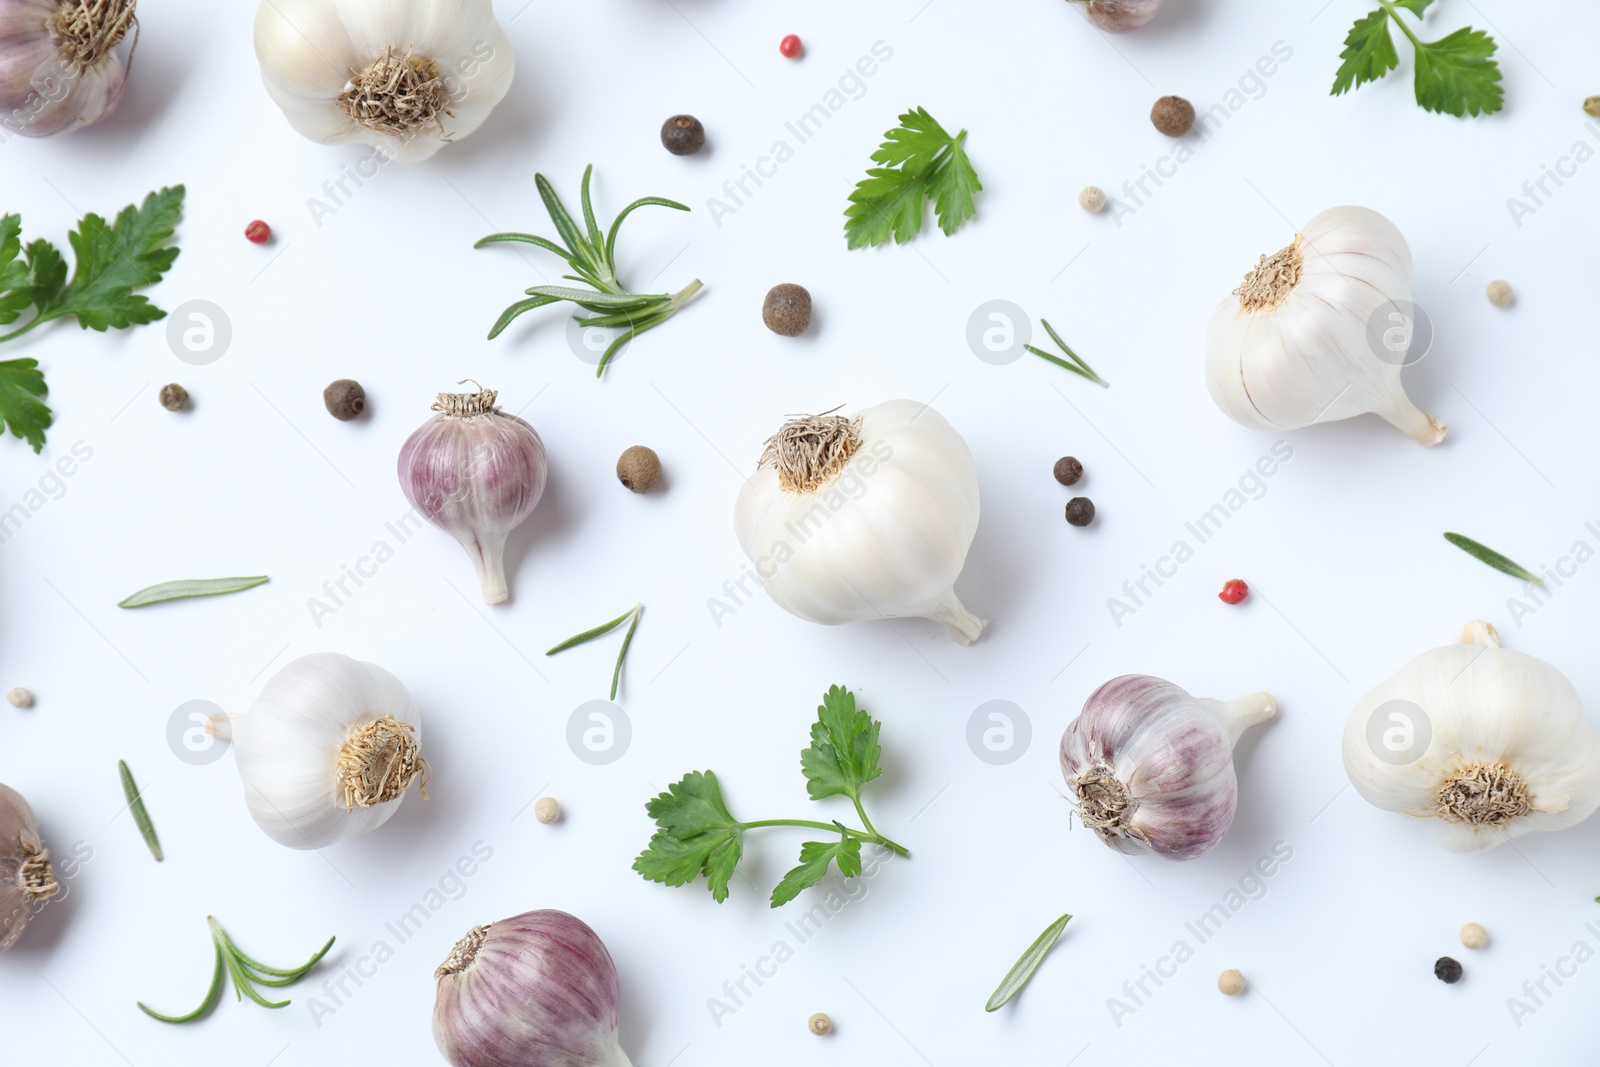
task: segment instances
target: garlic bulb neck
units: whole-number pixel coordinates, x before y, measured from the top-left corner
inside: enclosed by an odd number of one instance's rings
[[[462,972],[472,965],[488,933],[491,923],[473,928],[457,942],[447,957],[434,973],[435,980]]]
[[[420,757],[420,748],[411,725],[385,714],[353,729],[340,749],[336,767],[337,790],[346,809],[368,808],[394,800],[406,792],[412,782],[427,771],[427,762]],[[426,799],[425,780],[420,790]]]
[[[1196,702],[1217,719],[1228,733],[1231,745],[1236,745],[1245,730],[1252,726],[1266,721],[1274,717],[1277,711],[1276,699],[1270,693],[1256,692],[1232,701],[1223,702],[1207,698],[1198,698]]]
[[[441,77],[438,63],[425,57],[416,57],[409,48],[403,56],[387,46],[379,57],[353,73],[336,100],[338,104],[356,123],[372,131],[404,137],[432,125],[444,137],[442,116],[449,115],[449,93]]]
[[[1527,786],[1520,776],[1503,764],[1475,762],[1464,765],[1446,777],[1438,792],[1437,814],[1443,819],[1480,828],[1498,826],[1529,814],[1534,808]]]
[[[837,475],[862,445],[861,416],[807,415],[788,421],[767,442],[758,466],[771,464],[776,468],[780,488],[790,493],[811,493]]]
[[[472,418],[496,411],[497,391],[480,387],[477,393],[458,394],[440,393],[431,409],[453,418]]]
[[[135,0],[65,0],[49,24],[52,38],[60,50],[61,57],[80,74],[118,46],[132,27],[136,27]]]
[[[1240,298],[1241,309],[1247,313],[1275,309],[1285,301],[1300,281],[1304,270],[1304,254],[1301,247],[1303,240],[1302,235],[1296,234],[1291,244],[1270,256],[1262,255],[1257,266],[1248,273],[1243,282],[1232,294]]]
[[[50,860],[50,851],[42,847],[34,847],[24,840],[21,844],[23,859],[18,871],[17,880],[21,892],[32,902],[43,902],[53,897],[59,888]]]

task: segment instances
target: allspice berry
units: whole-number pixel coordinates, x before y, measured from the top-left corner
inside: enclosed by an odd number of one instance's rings
[[[1066,521],[1073,526],[1084,527],[1090,524],[1095,516],[1095,508],[1091,500],[1085,497],[1075,497],[1068,502],[1065,509]]]
[[[1083,465],[1074,457],[1066,456],[1057,460],[1053,469],[1053,475],[1058,482],[1066,487],[1076,484],[1081,478],[1083,473]]]
[[[341,421],[352,421],[364,411],[366,398],[363,387],[356,381],[349,379],[339,379],[329,384],[324,391],[325,405],[330,414]]]
[[[551,824],[559,820],[561,816],[561,807],[555,799],[550,797],[541,797],[536,802],[534,810],[537,820],[543,824]]]
[[[1079,192],[1078,201],[1081,208],[1092,213],[1097,213],[1104,210],[1108,202],[1107,197],[1103,190],[1096,186],[1087,186]]]
[[[654,489],[660,481],[662,470],[658,455],[649,447],[637,445],[624,450],[617,463],[616,470],[620,483],[635,493],[647,493]]]
[[[1585,113],[1592,117],[1600,118],[1600,95],[1587,97],[1583,105],[1583,109]]]
[[[1154,125],[1160,132],[1174,138],[1183,136],[1190,132],[1195,122],[1196,115],[1193,105],[1182,97],[1171,95],[1159,98],[1152,110],[1151,118]]]
[[[176,383],[169,383],[161,388],[159,395],[159,401],[162,407],[167,410],[176,412],[184,409],[188,403],[189,395],[184,387]]]
[[[664,123],[661,132],[662,145],[671,153],[679,156],[695,154],[703,148],[705,141],[705,132],[702,123],[692,115],[680,114],[671,117]]]
[[[812,310],[812,300],[808,290],[798,284],[784,283],[771,288],[766,296],[763,307],[763,321],[768,328],[778,334],[791,337],[802,335],[809,327]]]
[[[807,1023],[809,1031],[815,1035],[824,1036],[832,1032],[832,1023],[830,1018],[827,1014],[819,1012],[810,1016]]]
[[[1237,969],[1227,969],[1220,974],[1218,980],[1218,988],[1224,995],[1233,996],[1243,992],[1247,984],[1241,972]]]

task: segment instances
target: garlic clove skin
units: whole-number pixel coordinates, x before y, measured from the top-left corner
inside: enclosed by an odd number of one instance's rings
[[[1281,430],[1376,413],[1426,446],[1443,441],[1448,428],[1410,402],[1401,382],[1401,360],[1381,359],[1368,336],[1368,324],[1387,307],[1396,315],[1412,298],[1412,254],[1402,234],[1387,218],[1368,208],[1346,206],[1322,212],[1286,247],[1254,268],[1243,285],[1217,307],[1208,327],[1206,373],[1210,396],[1229,417],[1251,428]]]
[[[1486,622],[1469,623],[1460,643],[1424,652],[1361,698],[1347,722],[1342,745],[1346,772],[1358,792],[1372,805],[1422,820],[1428,834],[1450,851],[1467,852],[1491,848],[1528,832],[1564,829],[1581,822],[1600,808],[1600,734],[1589,724],[1574,686],[1557,669],[1535,657],[1500,647],[1498,635]],[[1493,807],[1473,801],[1487,783],[1498,790],[1503,803]],[[1405,749],[1425,743],[1420,754]]]
[[[1128,32],[1141,28],[1150,22],[1160,10],[1164,0],[1070,0],[1076,5],[1084,9],[1086,16],[1097,28],[1110,32]]]
[[[1089,696],[1082,712],[1062,734],[1060,764],[1081,819],[1113,850],[1132,855],[1153,853],[1176,861],[1196,858],[1216,846],[1232,824],[1237,804],[1237,785],[1232,752],[1243,731],[1276,715],[1276,701],[1267,693],[1255,693],[1230,702],[1193,697],[1172,683],[1151,676],[1127,675],[1110,680]]]
[[[53,26],[72,13],[61,0],[0,0],[0,128],[29,137],[46,137],[96,123],[113,113],[124,89],[138,28],[133,0],[109,0],[83,10],[73,28],[75,43],[65,43]]]
[[[22,934],[33,914],[54,896],[58,888],[49,853],[41,841],[33,811],[24,798],[12,789],[0,783],[0,954],[10,948]]]
[[[510,40],[495,19],[490,0],[432,0],[428,3],[396,3],[384,0],[263,0],[255,20],[255,48],[266,90],[298,133],[322,144],[360,143],[374,146],[388,159],[409,163],[428,159],[446,144],[475,132],[508,92],[516,69]],[[421,111],[386,119],[362,118],[342,101],[365,71],[375,70],[374,64],[403,63],[409,55],[425,88],[412,96],[427,102]]]
[[[409,786],[425,768],[418,754],[421,737],[421,715],[402,683],[385,669],[336,653],[317,653],[292,661],[270,679],[251,708],[229,722],[236,765],[243,780],[246,804],[254,821],[276,842],[295,849],[319,849],[344,837],[373,831],[394,816]],[[361,779],[341,774],[341,761],[357,772],[366,771],[367,793],[359,788]],[[401,731],[384,723],[385,718],[410,729]]]
[[[453,1067],[632,1067],[619,1043],[620,991],[614,964],[598,934],[580,920],[562,911],[541,909],[468,931],[435,973],[437,984],[432,1030],[441,1053]]]
[[[966,610],[953,590],[977,529],[980,511],[976,466],[966,442],[944,418],[921,402],[895,399],[858,413],[859,446],[842,467],[807,492],[783,489],[778,464],[766,458],[741,490],[735,508],[735,532],[769,595],[780,607],[805,620],[829,625],[876,619],[922,617],[943,623],[955,641],[964,645],[978,638],[986,623]]]

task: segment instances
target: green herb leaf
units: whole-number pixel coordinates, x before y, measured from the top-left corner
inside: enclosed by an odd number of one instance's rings
[[[268,1001],[256,991],[255,986],[284,987],[304,978],[332,947],[337,938],[331,938],[306,964],[292,970],[273,968],[258,962],[241,951],[215,917],[208,916],[207,921],[215,951],[215,966],[212,982],[205,999],[196,1010],[184,1016],[168,1016],[154,1011],[142,1002],[138,1003],[139,1008],[151,1017],[163,1022],[177,1024],[191,1021],[207,1013],[220,993],[225,972],[231,978],[237,1001],[246,997],[265,1008],[279,1009],[290,1005],[289,999],[279,1002]],[[277,977],[266,978],[263,973]]]
[[[805,889],[817,885],[826,875],[831,864],[837,862],[841,873],[847,877],[858,877],[862,872],[861,852],[862,842],[843,833],[837,842],[806,842],[801,845],[800,865],[787,872],[771,894],[771,907],[776,908],[794,899]]]
[[[181,1016],[170,1016],[156,1012],[141,1001],[136,1004],[145,1013],[156,1020],[171,1024],[182,1024],[199,1018],[208,1012],[217,999],[222,988],[224,975],[228,970],[222,946],[214,943],[215,966],[212,980],[204,999],[199,1006],[191,1012]]]
[[[1029,344],[1023,344],[1026,350],[1105,388],[1109,388],[1109,383],[1104,380],[1063,341],[1046,320],[1041,320],[1044,329],[1061,350],[1069,357],[1070,362]]]
[[[830,686],[818,711],[818,719],[811,729],[811,745],[801,753],[801,768],[807,780],[807,792],[813,801],[839,794],[859,800],[861,786],[881,775],[879,735],[882,725],[857,707],[853,693],[838,685]]]
[[[635,859],[633,869],[649,880],[672,886],[687,885],[702,873],[707,877],[712,895],[719,903],[727,899],[729,881],[741,858],[743,826],[729,814],[714,772],[692,772],[647,803],[646,810],[659,827],[648,848]]]
[[[554,655],[608,633],[625,621],[632,620],[623,640],[614,669],[610,693],[610,699],[614,701],[619,688],[622,669],[642,612],[643,603],[632,606],[625,614],[566,640],[547,651],[546,656]]]
[[[29,286],[29,265],[20,256],[22,247],[20,239],[21,217],[14,214],[0,217],[0,325],[8,324],[16,320],[25,309],[34,302]]]
[[[164,858],[158,837],[132,773],[126,762],[119,759],[118,763],[120,778],[129,809],[144,840],[156,861],[161,862]]]
[[[1495,569],[1524,581],[1544,585],[1544,579],[1501,554],[1474,540],[1456,533],[1447,532],[1443,535],[1447,541]]]
[[[46,439],[45,432],[53,420],[51,409],[39,399],[47,393],[48,388],[43,374],[37,370],[37,360],[24,358],[0,361],[0,428],[8,427],[13,436],[26,439],[36,453],[41,451]]]
[[[1013,966],[986,1003],[986,1011],[993,1012],[1002,1007],[1017,995],[1028,982],[1061,935],[1072,916],[1066,913],[1054,922],[1034,941]]]
[[[944,233],[950,236],[975,214],[974,194],[983,187],[964,149],[965,129],[953,137],[924,109],[919,107],[899,116],[900,126],[886,132],[884,141],[870,158],[881,166],[871,168],[850,195],[845,227],[848,248],[908,242],[920,233],[927,199],[933,199],[935,214]]]
[[[1487,114],[1501,111],[1504,97],[1499,66],[1493,59],[1497,46],[1492,37],[1482,31],[1464,28],[1433,44],[1419,44],[1416,51],[1415,92],[1419,104],[1428,111],[1456,116]]]
[[[1341,95],[1366,83],[1377,81],[1399,66],[1399,58],[1391,37],[1388,12],[1380,8],[1357,20],[1347,36],[1344,49],[1340,56],[1342,62],[1330,95]]]
[[[118,603],[118,607],[131,609],[176,599],[230,594],[256,587],[269,581],[269,576],[251,576],[196,580],[182,580],[160,583],[138,591]]]
[[[1396,6],[1403,7],[1411,11],[1419,17],[1423,16],[1427,8],[1434,0],[1394,0]]]

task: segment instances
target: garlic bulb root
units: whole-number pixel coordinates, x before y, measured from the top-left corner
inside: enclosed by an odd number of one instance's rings
[[[1236,422],[1258,429],[1292,429],[1374,412],[1425,445],[1435,445],[1445,438],[1448,428],[1408,399],[1400,379],[1407,352],[1387,347],[1383,358],[1371,333],[1374,321],[1394,323],[1384,334],[1396,333],[1409,345],[1411,338],[1412,254],[1401,232],[1381,214],[1362,207],[1338,207],[1317,215],[1284,249],[1262,257],[1237,289],[1214,311],[1207,334],[1207,387],[1218,406]]]
[[[0,114],[5,128],[25,136],[45,137],[96,122],[112,113],[123,92],[140,30],[133,0],[0,0],[0,37],[4,54],[0,56]],[[132,35],[126,57],[118,54],[131,29]]]
[[[828,414],[791,418],[767,441],[757,470],[741,490],[734,513],[738,539],[768,594],[780,607],[805,620],[830,625],[862,620],[924,617],[944,624],[953,640],[966,645],[979,636],[986,624],[964,607],[953,590],[978,527],[979,501],[975,462],[964,441],[951,425],[925,404],[897,399],[849,416]]]
[[[24,798],[12,789],[0,783],[0,952],[7,950],[20,936],[34,913],[54,896],[59,889],[50,854],[40,838],[34,813]]]
[[[413,725],[396,721],[391,715],[384,715],[354,727],[340,748],[336,766],[336,774],[340,798],[347,811],[358,807],[367,808],[394,800],[403,794],[420,775],[424,778],[418,790],[426,800],[427,763],[421,756]]]
[[[1460,643],[1424,652],[1364,696],[1351,713],[1342,741],[1346,772],[1359,793],[1377,807],[1420,819],[1431,836],[1453,852],[1488,849],[1529,831],[1562,829],[1584,820],[1600,807],[1600,733],[1589,725],[1576,690],[1558,670],[1534,657],[1503,648],[1492,625],[1476,620],[1466,625]]]

